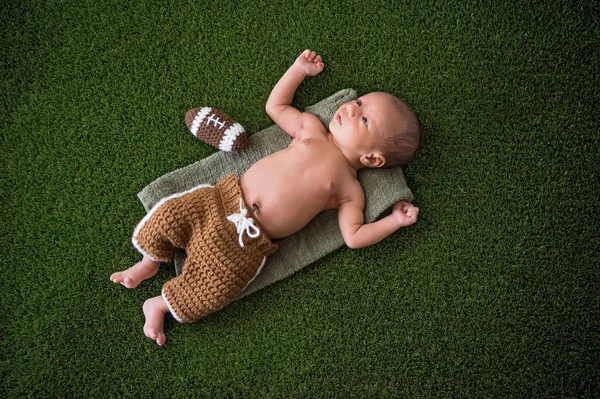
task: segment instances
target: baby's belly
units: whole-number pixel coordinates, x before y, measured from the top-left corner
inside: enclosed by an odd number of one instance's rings
[[[255,210],[253,216],[265,233],[272,239],[279,239],[293,234],[301,229],[322,211],[333,207],[331,192],[321,185],[316,185],[312,179],[304,179],[298,173],[292,174],[281,173],[281,169],[275,171],[250,168],[241,178],[242,191],[248,207]]]
[[[286,200],[279,198],[276,201],[268,197],[264,197],[264,199],[259,200],[261,203],[258,212],[253,215],[261,228],[270,239],[280,239],[291,235],[299,231],[311,221],[321,211],[308,213],[307,214],[306,209],[301,209],[292,204],[293,199]],[[291,206],[282,213],[277,211],[278,207],[270,205],[276,203],[287,203]]]

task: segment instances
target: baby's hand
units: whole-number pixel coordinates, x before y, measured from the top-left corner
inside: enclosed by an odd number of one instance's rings
[[[410,203],[406,201],[400,201],[394,205],[392,210],[392,214],[395,218],[401,227],[409,226],[416,222],[419,209]]]
[[[296,59],[293,65],[298,70],[302,73],[308,76],[314,76],[320,73],[324,68],[324,64],[322,61],[322,57],[315,52],[307,49]]]

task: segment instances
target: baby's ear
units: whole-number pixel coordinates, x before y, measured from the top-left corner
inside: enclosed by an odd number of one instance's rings
[[[384,166],[386,162],[386,160],[385,156],[379,153],[369,153],[371,154],[366,154],[361,156],[360,160],[362,164],[366,167],[373,168],[380,168]]]

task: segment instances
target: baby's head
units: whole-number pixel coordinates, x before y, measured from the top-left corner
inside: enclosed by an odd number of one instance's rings
[[[401,100],[390,94],[382,92],[374,92],[342,105],[337,111],[329,125],[329,129],[333,136],[335,143],[350,162],[358,162],[365,167],[390,167],[409,163],[420,144],[421,134],[418,119],[410,107]]]

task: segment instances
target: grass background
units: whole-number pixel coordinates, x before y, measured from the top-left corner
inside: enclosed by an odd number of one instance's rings
[[[588,1],[310,1],[183,1],[9,1],[0,6],[2,83],[1,136],[1,355],[0,394],[3,398],[36,397],[593,397],[599,381],[599,176],[600,6]],[[405,173],[422,213],[417,225],[399,231],[378,245],[360,250],[341,249],[290,278],[238,302],[194,325],[166,324],[167,344],[162,349],[143,336],[141,306],[174,272],[165,266],[157,277],[131,292],[109,282],[109,275],[138,261],[129,241],[133,227],[145,213],[135,194],[156,177],[211,154],[214,150],[196,141],[185,129],[182,115],[193,106],[210,105],[226,110],[254,133],[272,124],[263,108],[272,86],[305,47],[322,53],[327,70],[300,86],[294,102],[301,108],[349,86],[363,93],[382,89],[400,96],[414,107],[427,135],[425,146]]]

